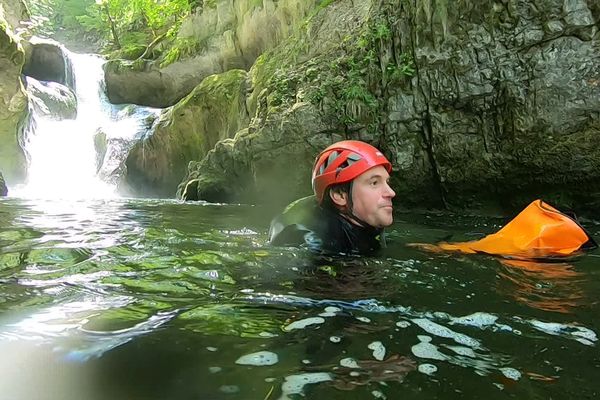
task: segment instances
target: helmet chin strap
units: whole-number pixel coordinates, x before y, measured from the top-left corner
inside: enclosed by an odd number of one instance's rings
[[[348,192],[348,196],[346,208],[342,212],[346,217],[359,223],[360,226],[371,228],[376,230],[379,229],[384,230],[381,228],[377,228],[371,225],[354,214],[353,209],[353,181],[351,181],[349,185]]]

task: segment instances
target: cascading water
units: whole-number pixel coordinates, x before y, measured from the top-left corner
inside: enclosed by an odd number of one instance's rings
[[[67,198],[71,199],[92,198],[109,198],[117,196],[117,186],[122,173],[124,160],[127,152],[134,142],[150,129],[153,121],[161,110],[130,105],[115,106],[109,103],[104,93],[102,67],[104,60],[97,55],[72,53],[64,49],[64,54],[70,59],[73,69],[77,107],[77,114],[75,119],[58,119],[55,113],[43,106],[43,101],[28,89],[30,100],[30,121],[24,135],[24,149],[29,158],[28,178],[26,184],[11,190],[11,196],[34,198]],[[50,82],[41,82],[27,76],[28,87],[49,91],[56,90]]]

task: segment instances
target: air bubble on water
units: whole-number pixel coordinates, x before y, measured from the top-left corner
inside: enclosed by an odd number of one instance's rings
[[[263,366],[276,364],[278,362],[278,358],[277,354],[267,351],[261,351],[259,352],[253,353],[245,355],[237,359],[235,363],[237,364],[244,365]]]
[[[207,350],[211,352],[215,352],[219,349],[218,348],[209,346],[205,348],[207,349]]]
[[[209,367],[209,372],[214,374],[215,373],[221,372],[223,368],[214,366],[213,367]]]
[[[356,319],[362,322],[369,323],[372,321],[369,318],[365,317],[356,317]]]
[[[374,390],[370,393],[377,399],[387,400],[386,399],[388,398],[382,392],[375,390]]]
[[[330,339],[331,342],[334,343],[339,343],[341,342],[341,338],[338,336],[331,336]]]

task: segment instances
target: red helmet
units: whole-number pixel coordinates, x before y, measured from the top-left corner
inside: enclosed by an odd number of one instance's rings
[[[317,156],[313,169],[312,176],[312,187],[319,204],[322,203],[325,191],[329,186],[352,181],[367,170],[380,165],[385,167],[388,172],[391,172],[392,165],[381,152],[374,147],[364,142],[352,140],[346,140],[335,143],[328,147]]]

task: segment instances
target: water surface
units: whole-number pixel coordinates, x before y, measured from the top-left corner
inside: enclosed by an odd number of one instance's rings
[[[505,262],[491,257],[430,254],[405,245],[412,242],[473,239],[496,230],[507,220],[446,214],[398,214],[389,232],[389,246],[380,256],[315,260],[307,251],[290,248],[273,248],[265,245],[270,210],[247,206],[181,203],[161,200],[29,200],[10,198],[0,200],[0,386],[3,399],[349,399],[595,398],[600,395],[600,353],[598,349],[600,281],[600,259],[597,251],[571,263],[544,264]],[[583,222],[597,238],[600,226],[590,220]]]

